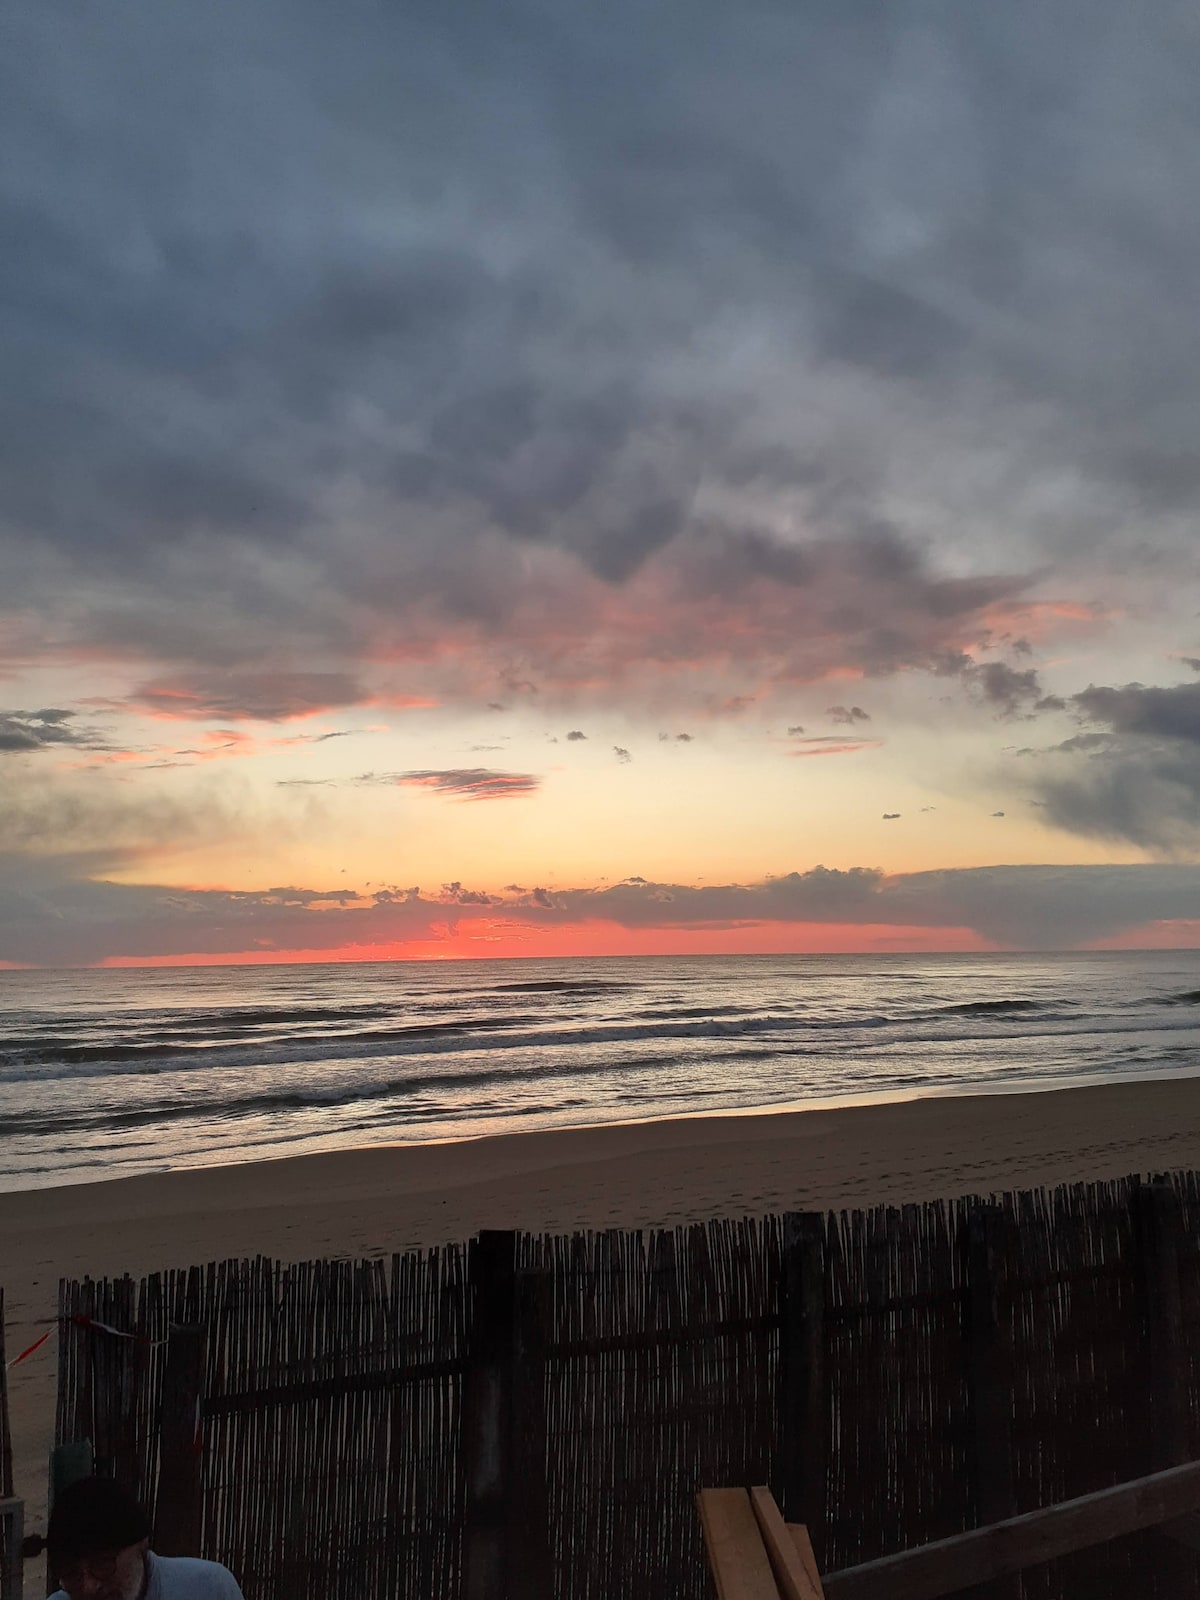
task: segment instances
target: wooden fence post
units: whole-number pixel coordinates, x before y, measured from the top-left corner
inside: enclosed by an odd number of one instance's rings
[[[969,1456],[977,1527],[1004,1521],[1016,1515],[1013,1463],[1014,1374],[1010,1323],[1001,1304],[1006,1262],[1013,1242],[1006,1228],[1000,1207],[982,1202],[972,1205],[967,1215],[965,1324],[966,1364],[969,1400]],[[1020,1575],[1012,1574],[996,1580],[976,1592],[993,1600],[1020,1600]]]
[[[153,1548],[160,1554],[171,1556],[198,1556],[201,1552],[202,1504],[202,1455],[201,1412],[204,1366],[204,1328],[197,1325],[171,1327],[169,1331],[159,1426],[159,1473]]]
[[[465,1485],[464,1530],[464,1600],[550,1600],[544,1482],[545,1434],[544,1412],[539,1405],[542,1377],[530,1370],[530,1352],[523,1347],[516,1255],[517,1235],[510,1231],[482,1231],[471,1244],[470,1265],[473,1305],[468,1364],[464,1382],[462,1440]]]
[[[1183,1234],[1181,1203],[1177,1194],[1167,1183],[1140,1184],[1133,1192],[1136,1231],[1140,1261],[1140,1285],[1148,1367],[1149,1417],[1146,1467],[1151,1471],[1185,1463],[1189,1458],[1188,1354],[1184,1343],[1179,1252]]]
[[[1184,1340],[1179,1256],[1183,1236],[1182,1209],[1178,1195],[1169,1184],[1157,1182],[1137,1185],[1132,1195],[1139,1266],[1138,1278],[1146,1365],[1146,1406],[1145,1471],[1153,1471],[1183,1464],[1189,1459],[1189,1362]],[[1169,1593],[1187,1593],[1195,1562],[1169,1528],[1163,1530],[1168,1536],[1156,1549],[1156,1562]],[[1195,1531],[1180,1530],[1190,1543]]]
[[[825,1352],[826,1244],[824,1219],[820,1214],[788,1213],[784,1218],[781,1300],[780,1365],[780,1483],[782,1508],[789,1521],[806,1524],[819,1566],[826,1565],[828,1434],[829,1408],[825,1383]]]

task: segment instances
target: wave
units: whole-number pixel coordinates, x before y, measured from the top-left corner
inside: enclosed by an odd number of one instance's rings
[[[583,994],[627,991],[637,985],[597,980],[540,980],[508,983],[491,986],[481,992],[492,994],[515,993],[572,993]]]
[[[7,1084],[125,1075],[136,1077],[240,1068],[249,1070],[367,1060],[373,1057],[438,1056],[461,1050],[498,1056],[506,1052],[551,1051],[558,1053],[656,1040],[757,1040],[783,1054],[795,1054],[801,1041],[805,1052],[824,1044],[841,1049],[856,1033],[881,1044],[891,1030],[890,1044],[947,1042],[947,1033],[928,1026],[937,1020],[1038,1011],[1043,1024],[1070,1020],[1033,1001],[1003,1001],[951,1006],[926,1014],[798,1015],[792,1010],[763,1013],[732,1008],[682,1008],[676,1013],[587,1018],[529,1013],[505,1013],[342,1033],[306,1034],[248,1040],[171,1043],[76,1044],[59,1041],[0,1054],[0,1082]]]
[[[205,1042],[184,1044],[161,1041],[143,1043],[82,1045],[60,1040],[43,1042],[33,1049],[25,1048],[0,1056],[0,1065],[24,1065],[121,1064],[149,1060],[170,1062],[187,1067],[199,1060],[253,1051],[256,1059],[265,1059],[264,1052],[272,1048],[290,1050],[293,1043],[308,1051],[317,1046],[323,1056],[333,1048],[344,1051],[347,1046],[393,1044],[415,1039],[429,1039],[470,1033],[496,1027],[501,1021],[506,1026],[537,1019],[480,1017],[342,1034],[302,1035],[298,1040]]]
[[[968,1016],[1004,1015],[1046,1010],[1046,1003],[1029,999],[1005,999],[968,1002],[940,1007],[930,1014],[934,1016],[956,1015]]]
[[[1165,997],[1162,1003],[1181,1006],[1200,1005],[1200,988]]]
[[[668,1064],[659,1056],[628,1057],[599,1067],[592,1061],[546,1063],[505,1072],[492,1065],[432,1076],[412,1074],[354,1086],[300,1086],[239,1095],[222,1100],[206,1095],[190,1100],[167,1100],[130,1107],[71,1113],[0,1118],[0,1137],[61,1133],[117,1133],[157,1124],[217,1119],[228,1124],[269,1113],[361,1106],[364,1102],[393,1100],[408,1095],[434,1097],[436,1105],[394,1109],[397,1117],[423,1111],[443,1118],[462,1113],[464,1106],[452,1103],[453,1093],[478,1089],[509,1092],[529,1083],[580,1078],[601,1073],[607,1078],[659,1069]],[[490,1107],[488,1098],[472,1101],[470,1112]]]

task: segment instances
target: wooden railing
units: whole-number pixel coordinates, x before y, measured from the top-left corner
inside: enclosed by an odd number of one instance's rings
[[[772,1496],[766,1488],[705,1490],[698,1496],[706,1545],[720,1600],[839,1600],[933,1600],[1138,1531],[1156,1528],[1192,1544],[1200,1511],[1200,1462],[1193,1462],[821,1577],[817,1570],[806,1529],[783,1522]]]

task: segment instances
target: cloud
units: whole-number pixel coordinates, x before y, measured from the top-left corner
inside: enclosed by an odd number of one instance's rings
[[[39,862],[61,857],[91,864],[97,872],[151,858],[161,851],[251,839],[267,820],[250,793],[240,783],[199,777],[186,795],[137,787],[123,782],[118,768],[92,772],[75,772],[52,779],[31,771],[23,780],[11,779],[0,785],[0,855],[26,855]],[[269,825],[276,840],[286,839],[292,828],[286,811],[270,817]]]
[[[1071,705],[1090,721],[1104,725],[1119,734],[1145,735],[1200,744],[1200,682],[1166,687],[1147,687],[1137,682],[1118,687],[1091,686],[1071,697]]]
[[[1037,773],[1028,785],[1030,803],[1039,807],[1048,822],[1073,834],[1132,844],[1149,852],[1169,856],[1187,855],[1200,848],[1200,751],[1183,744],[1137,747],[1139,740],[1110,740],[1090,754],[1049,754],[1050,769]]]
[[[77,721],[75,711],[56,708],[47,708],[35,711],[0,711],[0,754],[29,754],[66,746],[73,746],[86,749],[107,749],[105,741],[95,730]]]
[[[237,720],[285,721],[363,702],[369,697],[355,678],[344,672],[242,672],[217,675],[202,675],[192,680],[162,680],[141,685],[129,698],[134,707],[171,720],[206,720],[223,718]],[[339,737],[336,733],[320,737]]]
[[[623,764],[627,764],[632,761],[632,754],[628,749],[620,746],[613,746],[613,752],[618,762]]]
[[[507,888],[503,896],[450,883],[431,896],[415,888],[385,888],[365,897],[349,891],[283,887],[260,891],[193,890],[109,882],[80,857],[38,862],[0,853],[0,960],[67,965],[185,953],[218,954],[249,950],[337,950],[427,940],[446,927],[448,909],[457,918],[502,913],[509,924],[543,928],[608,924],[635,930],[723,929],[749,926],[826,925],[835,944],[838,930],[864,926],[974,931],[989,941],[1018,948],[1060,948],[1118,936],[1156,921],[1200,921],[1200,867],[1187,865],[1041,866],[962,869],[891,876],[870,868],[790,872],[749,883],[700,886],[631,879],[604,889]]]
[[[1091,685],[1070,698],[1070,709],[1095,728],[1071,737],[1046,750],[1031,750],[1038,764],[1026,784],[1027,794],[1052,825],[1081,836],[1128,842],[1153,853],[1170,856],[1187,855],[1200,849],[1200,683],[1160,687],[1131,683],[1118,686]]]
[[[485,907],[502,904],[502,897],[484,891],[467,889],[459,880],[443,885],[440,898],[442,902],[456,905]],[[419,890],[409,892],[411,899],[419,895]]]
[[[435,792],[473,801],[512,798],[535,793],[541,786],[541,778],[533,774],[473,768],[465,769],[418,770],[389,774],[366,774],[356,781],[363,783],[393,783],[401,786],[431,789]]]
[[[1002,716],[1013,717],[1021,713],[1044,712],[1067,709],[1063,698],[1045,693],[1038,671],[1032,668],[1018,669],[1001,660],[979,662],[965,651],[951,651],[938,656],[932,664],[936,676],[959,678],[981,703],[995,709]]]
[[[789,737],[803,735],[805,731],[804,726],[798,724],[787,727],[787,733]]]
[[[303,22],[277,0],[217,0],[197,11],[113,0],[82,31],[59,28],[42,0],[15,0],[15,41],[0,67],[6,305],[0,364],[5,610],[39,617],[47,646],[210,670],[270,666],[299,639],[350,679],[381,659],[400,663],[420,688],[487,704],[514,656],[546,695],[584,679],[629,700],[646,677],[680,700],[699,652],[728,700],[844,667],[888,675],[968,644],[1001,606],[1031,593],[1047,550],[1089,570],[1133,528],[1183,563],[1200,495],[1193,443],[1200,332],[1192,327],[1189,267],[1198,247],[1187,55],[1164,8],[1131,37],[1118,0],[1101,0],[1089,30],[1020,0],[1002,15],[828,13],[717,5],[566,13],[548,30],[534,7],[474,19],[469,40],[448,16],[364,7],[348,19],[302,0]],[[299,715],[290,695],[246,700],[248,716]],[[196,142],[196,107],[213,134]]]
[[[1003,818],[1007,814],[1002,810],[997,810],[990,814],[994,818]]]
[[[870,715],[858,706],[847,707],[840,705],[829,707],[826,714],[836,724],[850,726],[871,721]]]
[[[572,730],[567,733],[566,738],[568,742],[577,742],[586,740],[586,734],[578,730]]]
[[[900,819],[901,815],[900,813],[884,813],[881,820],[896,820]]]
[[[832,736],[810,736],[802,739],[788,753],[794,757],[809,757],[834,756],[857,753],[864,750],[878,748],[882,745],[883,741],[878,739],[863,740]]]

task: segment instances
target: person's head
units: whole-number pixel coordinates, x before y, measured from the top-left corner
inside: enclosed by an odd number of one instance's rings
[[[50,1515],[45,1542],[53,1569],[71,1600],[137,1600],[143,1584],[150,1526],[145,1511],[128,1492],[111,1480],[92,1477],[76,1481],[58,1494]]]

